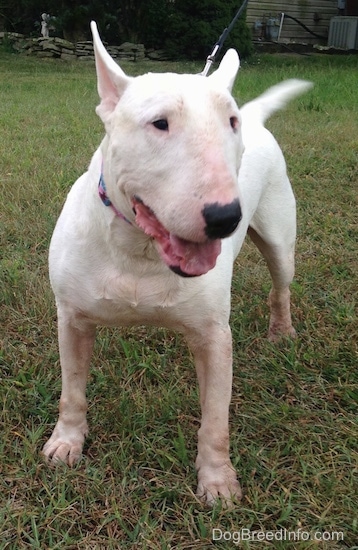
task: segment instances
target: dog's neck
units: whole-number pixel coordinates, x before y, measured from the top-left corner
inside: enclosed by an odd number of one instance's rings
[[[119,211],[108,197],[105,183],[103,174],[103,170],[101,170],[101,172],[98,186],[98,190],[99,196],[101,199],[104,205],[107,206],[111,207],[114,212],[115,212],[116,216],[122,219],[128,223],[128,224],[132,225],[131,221],[127,218]]]

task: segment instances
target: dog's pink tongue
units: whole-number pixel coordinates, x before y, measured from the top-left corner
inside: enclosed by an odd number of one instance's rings
[[[154,238],[159,247],[159,251],[164,262],[171,268],[179,268],[183,274],[191,276],[197,276],[205,274],[215,266],[217,258],[221,251],[221,240],[213,240],[202,243],[196,243],[187,241],[169,233],[156,217],[152,211],[141,202],[135,201],[133,202],[136,214],[136,223],[146,234]]]
[[[169,240],[169,247],[166,242],[162,250],[162,256],[164,260],[171,267],[179,266],[182,272],[188,275],[194,276],[198,276],[206,273],[214,267],[215,267],[217,258],[221,251],[221,240],[208,241],[204,243],[195,243],[183,240],[174,235],[170,235]]]

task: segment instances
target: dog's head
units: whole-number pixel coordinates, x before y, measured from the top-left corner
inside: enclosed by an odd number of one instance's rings
[[[96,111],[104,123],[107,135],[103,148],[104,176],[110,198],[115,205],[121,207],[145,233],[154,239],[162,259],[175,272],[184,276],[202,275],[214,267],[221,250],[221,240],[234,232],[241,218],[237,179],[243,150],[240,112],[230,93],[239,65],[237,53],[230,49],[217,70],[210,76],[175,74],[146,74],[135,78],[127,76],[110,56],[100,40],[96,25],[92,22],[99,96],[101,101]]]

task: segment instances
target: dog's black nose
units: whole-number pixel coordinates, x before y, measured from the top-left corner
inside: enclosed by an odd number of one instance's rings
[[[234,200],[232,203],[224,205],[216,203],[205,205],[202,212],[206,223],[205,231],[208,238],[213,239],[225,238],[234,232],[242,217],[242,214],[239,200]]]

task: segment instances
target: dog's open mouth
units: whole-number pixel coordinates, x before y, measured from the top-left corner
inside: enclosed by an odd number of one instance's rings
[[[203,275],[215,267],[217,258],[221,251],[221,239],[209,240],[202,243],[197,243],[185,240],[169,232],[161,223],[157,218],[152,210],[147,206],[136,196],[132,201],[134,211],[136,215],[136,223],[144,232],[155,240],[158,246],[159,252],[164,262],[176,273],[182,276],[190,277]]]

